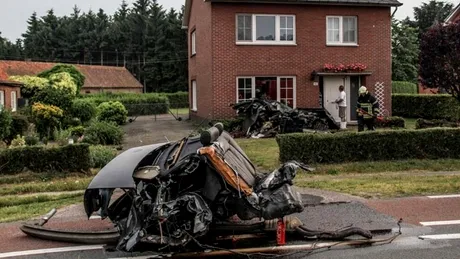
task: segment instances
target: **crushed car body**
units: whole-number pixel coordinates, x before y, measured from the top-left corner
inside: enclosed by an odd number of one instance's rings
[[[338,129],[338,126],[328,111],[324,109],[294,109],[278,101],[267,100],[262,98],[254,98],[254,99],[243,101],[232,105],[232,108],[237,111],[238,116],[245,118],[241,126],[243,134],[248,137],[257,138],[264,138],[273,137],[277,134],[291,133],[298,132],[303,132],[307,130],[324,131],[334,129]]]
[[[85,211],[88,217],[98,210],[103,219],[108,218],[117,226],[120,236],[116,249],[122,251],[133,251],[138,243],[143,242],[166,244],[170,247],[185,247],[190,241],[202,238],[215,227],[224,223],[232,224],[231,220],[236,216],[244,222],[255,219],[274,220],[303,211],[301,196],[292,186],[298,168],[311,171],[309,167],[294,161],[283,164],[279,168],[268,174],[262,174],[257,171],[254,165],[228,132],[224,131],[222,123],[218,123],[197,136],[184,138],[179,141],[139,147],[127,150],[108,163],[95,177],[86,190],[84,198]],[[125,192],[111,203],[111,198],[115,189],[121,189]]]

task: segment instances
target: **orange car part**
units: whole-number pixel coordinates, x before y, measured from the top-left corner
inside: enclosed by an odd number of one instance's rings
[[[237,177],[236,173],[233,170],[220,156],[220,155],[216,153],[215,149],[212,147],[204,147],[199,150],[201,155],[205,155],[211,162],[221,176],[224,177],[225,181],[237,190],[240,190],[247,196],[251,195],[253,192],[252,188],[242,179]]]

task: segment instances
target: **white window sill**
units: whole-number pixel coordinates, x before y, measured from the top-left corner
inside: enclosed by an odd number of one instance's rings
[[[297,46],[296,42],[286,42],[288,43],[280,42],[236,42],[236,45],[248,45],[265,46]]]
[[[191,109],[192,112],[197,112],[197,109]]]
[[[326,46],[330,46],[345,47],[358,47],[359,45],[360,44],[352,43],[326,43]]]

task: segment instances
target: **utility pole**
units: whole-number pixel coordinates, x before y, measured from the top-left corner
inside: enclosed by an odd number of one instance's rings
[[[145,57],[145,51],[143,54],[143,69],[144,73],[143,74],[144,78],[143,82],[144,86],[144,93],[146,93],[146,82],[145,67],[146,60]]]
[[[118,50],[118,49],[116,49],[116,65],[118,68],[119,64]]]
[[[103,66],[103,50],[101,50],[101,66]]]

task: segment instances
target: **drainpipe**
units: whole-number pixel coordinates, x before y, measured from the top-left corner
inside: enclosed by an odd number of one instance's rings
[[[392,19],[394,16],[394,15],[398,9],[398,6],[396,6],[396,8],[392,14],[391,17]]]

